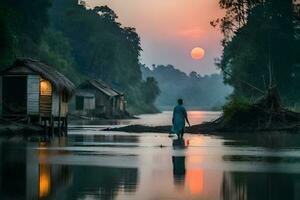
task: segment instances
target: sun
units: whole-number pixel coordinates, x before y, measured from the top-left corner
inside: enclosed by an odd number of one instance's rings
[[[199,47],[196,47],[192,49],[191,52],[191,57],[195,60],[200,60],[204,57],[205,53],[205,50],[203,48]]]

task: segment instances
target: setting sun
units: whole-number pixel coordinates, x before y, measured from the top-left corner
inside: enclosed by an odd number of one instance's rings
[[[199,47],[196,47],[192,49],[191,52],[191,57],[195,60],[199,60],[203,58],[205,54],[205,50],[204,49]]]

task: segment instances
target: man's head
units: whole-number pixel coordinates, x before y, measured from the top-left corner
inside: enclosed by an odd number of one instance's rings
[[[183,103],[183,99],[178,99],[178,101],[177,101],[179,105],[182,105]]]

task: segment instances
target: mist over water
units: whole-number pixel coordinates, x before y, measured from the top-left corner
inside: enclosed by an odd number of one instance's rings
[[[142,66],[142,70],[143,78],[145,79],[148,77],[154,77],[157,81],[160,89],[160,93],[155,102],[158,107],[163,110],[172,110],[174,105],[179,97],[180,98],[184,99],[184,104],[188,107],[195,109],[201,109],[212,110],[220,109],[225,103],[227,98],[232,92],[232,87],[226,86],[223,82],[223,76],[220,74],[215,74],[203,76],[195,72],[192,72],[188,75],[171,65],[163,66],[165,65],[158,65],[150,69],[146,66]]]

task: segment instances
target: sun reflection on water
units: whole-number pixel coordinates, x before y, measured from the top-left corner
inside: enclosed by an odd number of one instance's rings
[[[186,178],[185,181],[187,186],[189,190],[192,195],[197,195],[202,194],[204,186],[204,171],[201,169],[188,169],[186,174]]]

